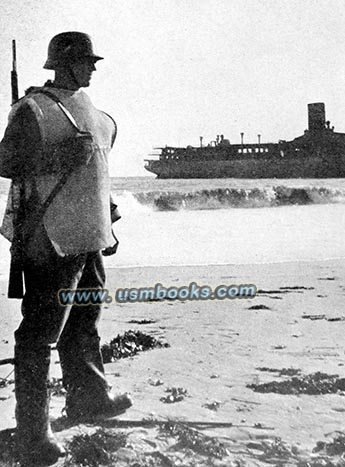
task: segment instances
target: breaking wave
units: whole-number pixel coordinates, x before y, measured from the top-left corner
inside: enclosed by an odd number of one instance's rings
[[[275,186],[266,188],[229,188],[205,189],[192,192],[164,191],[155,191],[132,193],[137,202],[144,206],[163,211],[177,211],[182,209],[189,210],[207,210],[233,208],[254,208],[298,205],[345,203],[345,190],[335,188],[315,187],[304,187],[300,188],[281,186]]]

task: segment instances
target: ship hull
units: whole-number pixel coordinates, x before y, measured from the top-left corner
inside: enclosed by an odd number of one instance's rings
[[[195,160],[191,161],[171,160],[150,160],[145,167],[148,171],[157,175],[157,178],[163,179],[174,178],[281,178],[340,178],[345,177],[345,155],[338,155],[332,156],[328,155],[326,156],[310,157],[281,158],[234,160],[233,161],[225,160],[214,161],[209,160],[201,161]]]

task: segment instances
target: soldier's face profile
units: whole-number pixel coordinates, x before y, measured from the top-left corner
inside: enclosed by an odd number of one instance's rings
[[[72,64],[72,69],[75,77],[81,87],[89,87],[92,75],[92,74],[96,69],[94,60],[86,57],[77,61]]]

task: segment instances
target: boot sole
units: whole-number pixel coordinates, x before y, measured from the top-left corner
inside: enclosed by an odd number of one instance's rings
[[[110,410],[106,410],[93,414],[75,414],[77,415],[70,414],[66,410],[67,414],[68,420],[74,423],[78,422],[81,423],[90,423],[113,418],[123,414],[132,406],[132,403],[127,404],[121,408]]]

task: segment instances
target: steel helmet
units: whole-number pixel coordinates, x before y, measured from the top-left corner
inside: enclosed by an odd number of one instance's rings
[[[95,62],[104,58],[95,54],[90,36],[84,33],[73,31],[71,32],[67,32],[61,33],[53,37],[50,42],[48,48],[48,57],[43,67],[44,68],[54,70],[59,67],[68,65],[84,57],[88,57],[94,60]]]

